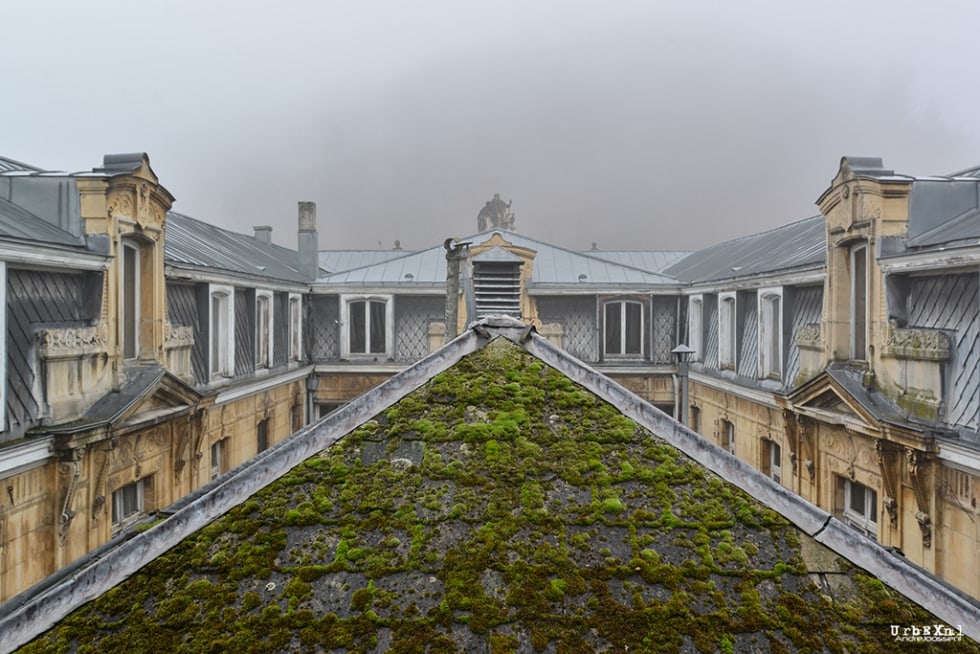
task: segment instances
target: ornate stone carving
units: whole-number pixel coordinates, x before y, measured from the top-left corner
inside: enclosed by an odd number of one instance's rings
[[[950,359],[950,338],[946,333],[940,330],[919,328],[898,328],[894,321],[889,321],[888,326],[885,347],[885,352],[896,357],[925,360],[945,361]]]
[[[813,438],[813,421],[808,417],[801,415],[797,415],[797,430],[799,437],[799,441],[800,449],[804,457],[804,465],[808,472],[810,481],[814,481],[815,466],[813,461],[815,457],[815,448]]]
[[[109,465],[111,454],[109,450],[101,450],[102,457],[102,461],[94,488],[96,495],[93,501],[92,508],[92,517],[93,521],[98,521],[100,514],[105,514],[106,498],[106,494],[105,483]]]
[[[890,523],[893,528],[897,527],[898,507],[898,482],[900,449],[888,441],[875,439],[875,447],[884,489],[883,505],[888,512]]]
[[[819,324],[810,324],[802,326],[797,330],[796,339],[797,346],[803,348],[823,351],[824,347],[823,341],[821,337],[821,329]]]
[[[931,547],[931,519],[929,513],[928,493],[930,488],[929,468],[923,460],[924,454],[910,448],[906,450],[909,475],[919,511],[915,515],[922,533],[923,547],[927,548]]]
[[[119,217],[123,217],[133,219],[135,218],[134,212],[133,201],[129,193],[117,193],[113,195],[108,208],[108,214],[110,218]]]
[[[84,448],[79,448],[73,451],[71,460],[61,462],[58,469],[61,476],[65,477],[67,482],[63,499],[61,511],[57,521],[58,527],[59,542],[62,547],[66,544],[68,532],[75,513],[72,508],[73,500],[78,488],[78,484],[82,471],[82,459],[84,452]]]
[[[194,331],[193,327],[180,325],[174,327],[168,320],[164,322],[164,329],[165,347],[169,349],[185,347],[192,347],[194,344]]]
[[[40,348],[41,356],[49,359],[58,358],[67,358],[87,355],[98,354],[105,352],[108,344],[108,335],[105,323],[101,322],[98,326],[86,327],[76,327],[47,329],[40,332],[41,341]]]

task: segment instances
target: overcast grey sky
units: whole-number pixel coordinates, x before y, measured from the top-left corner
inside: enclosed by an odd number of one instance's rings
[[[699,247],[816,214],[814,202],[836,172],[841,155],[882,155],[887,166],[908,174],[943,174],[980,163],[980,122],[974,42],[980,4],[971,0],[929,3],[904,1],[593,2],[508,0],[387,2],[170,0],[161,2],[51,0],[4,5],[0,154],[45,168],[72,171],[92,169],[106,152],[146,151],[163,184],[178,198],[174,210],[248,234],[254,224],[272,224],[274,241],[295,247],[296,201],[317,201],[322,248],[390,247],[396,238],[410,250],[476,231],[476,215],[494,191],[512,200],[519,233],[574,249],[670,249]]]

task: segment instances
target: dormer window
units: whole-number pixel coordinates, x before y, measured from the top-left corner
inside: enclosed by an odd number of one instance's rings
[[[611,301],[604,304],[604,355],[609,356],[643,356],[643,303],[635,301]]]
[[[346,324],[342,332],[342,356],[347,357],[358,357],[389,358],[392,352],[393,332],[393,303],[391,297],[342,296],[341,300]]]
[[[868,267],[867,256],[868,248],[866,243],[862,243],[851,248],[850,255],[850,279],[851,293],[850,312],[851,316],[850,329],[850,359],[855,360],[867,360],[868,299],[867,295],[868,283]]]

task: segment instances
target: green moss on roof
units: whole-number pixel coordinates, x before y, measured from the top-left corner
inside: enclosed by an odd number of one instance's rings
[[[322,455],[310,459],[24,648],[25,652],[275,652],[286,651],[497,652],[904,652],[909,645],[892,641],[890,625],[934,625],[935,618],[834,556],[742,491],[709,472],[562,375],[507,342],[498,339],[360,427]],[[943,652],[980,651],[967,639],[937,645]],[[834,586],[818,587],[816,571],[833,576]]]

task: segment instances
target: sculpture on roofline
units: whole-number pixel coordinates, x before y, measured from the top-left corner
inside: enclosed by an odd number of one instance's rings
[[[478,231],[485,231],[497,228],[511,231],[515,231],[515,215],[510,209],[512,200],[505,203],[500,197],[499,193],[495,193],[492,199],[487,201],[483,209],[478,213]]]

